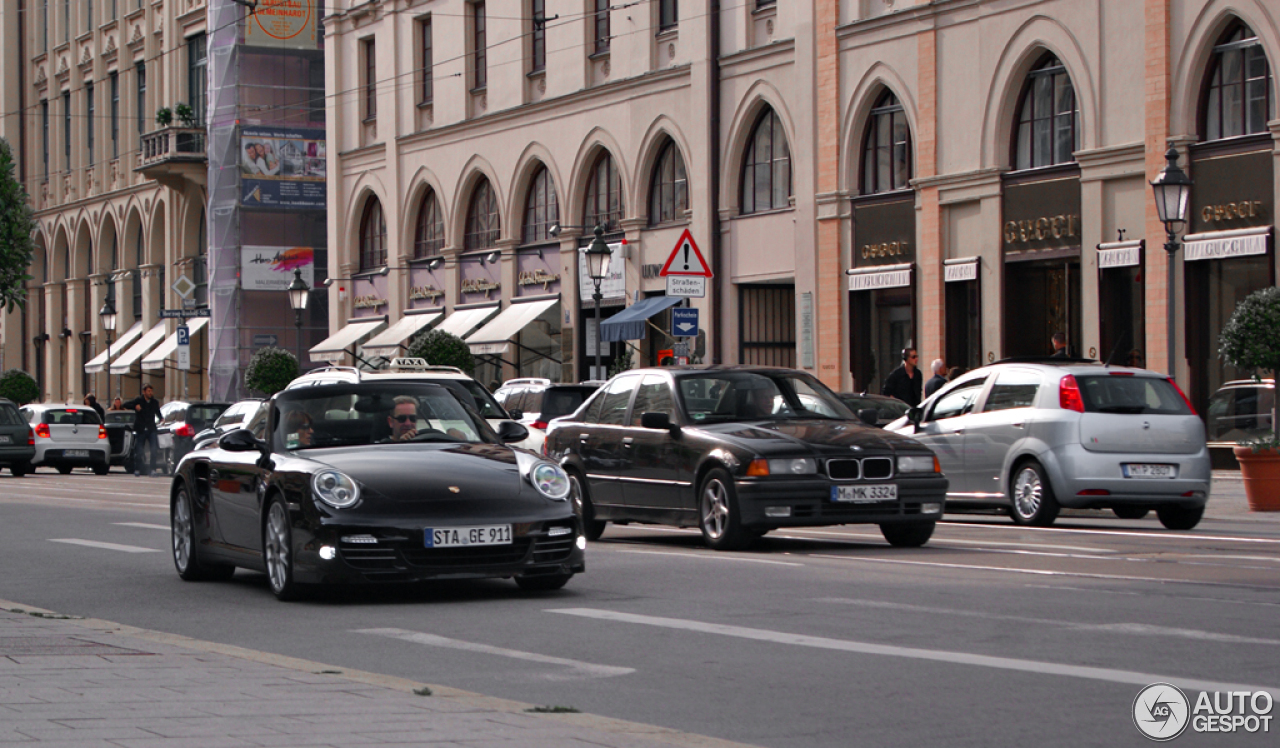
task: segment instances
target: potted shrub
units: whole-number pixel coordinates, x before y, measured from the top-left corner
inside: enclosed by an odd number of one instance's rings
[[[407,347],[405,356],[422,358],[432,365],[442,365],[455,366],[469,375],[474,375],[475,361],[468,345],[459,337],[440,330],[431,330],[414,338]]]
[[[158,127],[163,128],[167,127],[172,123],[173,117],[173,113],[171,109],[167,107],[162,107],[156,111],[156,120]]]
[[[173,113],[178,119],[183,127],[188,128],[193,128],[197,126],[194,110],[190,105],[182,102],[177,102],[173,108]]]
[[[1280,368],[1280,288],[1269,287],[1249,295],[1237,307],[1221,333],[1219,355],[1228,363],[1239,368],[1253,370],[1255,382],[1261,380],[1260,372],[1277,372]],[[1240,465],[1247,500],[1251,511],[1280,511],[1280,440],[1276,436],[1277,404],[1273,398],[1271,423],[1272,429],[1260,436],[1238,442],[1233,451]]]
[[[39,400],[40,396],[39,388],[35,380],[29,374],[22,370],[14,368],[6,371],[0,377],[0,396],[11,400],[19,406]]]
[[[263,393],[268,397],[285,388],[299,373],[299,363],[294,354],[284,349],[272,345],[256,350],[244,372],[244,383],[246,387]]]

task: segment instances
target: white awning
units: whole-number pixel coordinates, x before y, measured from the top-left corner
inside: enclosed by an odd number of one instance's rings
[[[560,302],[554,298],[536,301],[511,304],[494,319],[466,339],[473,354],[499,354],[507,352],[510,347],[510,340],[526,326],[552,306]]]
[[[913,265],[910,263],[898,264],[846,270],[849,291],[863,291],[911,286],[912,281],[911,272]]]
[[[175,326],[175,331],[171,334],[157,347],[142,360],[142,369],[147,370],[163,369],[167,359],[175,353],[178,346],[178,333]],[[194,335],[207,325],[209,318],[203,317],[195,317],[188,321],[189,334]]]
[[[83,366],[85,372],[91,374],[101,373],[106,367],[109,355],[117,357],[142,334],[144,329],[141,322],[136,322],[117,339],[111,341],[110,345]]]
[[[1188,234],[1183,237],[1185,262],[1266,254],[1272,226],[1250,228],[1193,234]]]
[[[375,336],[363,345],[363,349],[366,353],[390,358],[395,357],[399,352],[402,344],[421,330],[440,318],[444,313],[437,311],[428,313],[410,314],[404,315],[400,320]]]
[[[128,374],[133,364],[137,362],[165,338],[165,323],[163,319],[150,329],[122,354],[113,359],[109,365],[109,373],[120,375]]]
[[[320,343],[310,349],[310,360],[316,362],[324,362],[335,363],[341,361],[348,349],[381,330],[386,326],[386,317],[378,317],[349,320],[348,324]]]
[[[464,337],[478,326],[483,323],[499,311],[499,307],[495,305],[485,307],[457,310],[443,321],[436,329],[441,330],[460,337]]]

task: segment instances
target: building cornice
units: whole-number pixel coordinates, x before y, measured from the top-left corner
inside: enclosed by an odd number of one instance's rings
[[[742,74],[744,69],[758,70],[794,62],[795,39],[786,39],[721,57],[720,62],[722,73],[726,78]]]
[[[1003,169],[994,167],[953,174],[949,174],[912,180],[913,186],[919,189],[923,188],[936,187],[939,191],[939,200],[941,204],[961,202],[1001,195]]]
[[[1141,142],[1133,143],[1087,150],[1076,151],[1074,155],[1081,170],[1081,182],[1145,175],[1145,144]]]

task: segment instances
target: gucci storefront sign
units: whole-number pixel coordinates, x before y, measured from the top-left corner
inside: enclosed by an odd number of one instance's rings
[[[1207,205],[1200,210],[1200,217],[1203,223],[1217,223],[1240,219],[1264,218],[1266,207],[1264,202],[1254,200]]]
[[[1141,249],[1144,244],[1140,241],[1119,242],[1108,244],[1100,244],[1097,249],[1097,263],[1099,269],[1108,269],[1139,266],[1141,262]]]
[[[947,260],[944,265],[944,282],[961,282],[978,280],[978,258],[958,260]]]
[[[1268,238],[1272,227],[1218,232],[1210,232],[1186,235],[1184,239],[1185,247],[1185,261],[1189,262],[1198,260],[1219,259],[1266,254]]]
[[[1065,215],[1047,216],[1024,220],[1008,221],[1004,224],[1004,242],[1009,245],[1024,244],[1031,242],[1075,238],[1079,235],[1080,215]]]
[[[901,258],[909,255],[910,243],[906,241],[893,241],[874,244],[863,244],[859,251],[861,259],[868,260],[888,258]]]
[[[875,270],[846,270],[849,277],[848,291],[868,291],[880,289],[907,287],[911,285],[911,264],[884,266]]]

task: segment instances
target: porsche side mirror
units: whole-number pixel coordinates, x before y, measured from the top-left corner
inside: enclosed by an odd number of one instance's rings
[[[219,448],[231,452],[241,452],[256,451],[265,452],[265,445],[254,437],[251,431],[247,429],[238,429],[227,433],[218,439]]]
[[[669,414],[664,412],[646,412],[641,415],[640,424],[642,428],[658,430],[665,430],[669,432],[674,436],[678,434],[680,430],[680,426],[672,421]]]
[[[878,411],[874,408],[865,408],[857,410],[857,415],[859,420],[866,425],[873,426],[878,426]]]
[[[505,420],[499,423],[497,430],[498,435],[503,443],[512,443],[521,441],[525,439],[529,436],[529,432],[527,428],[521,424],[511,420]]]

